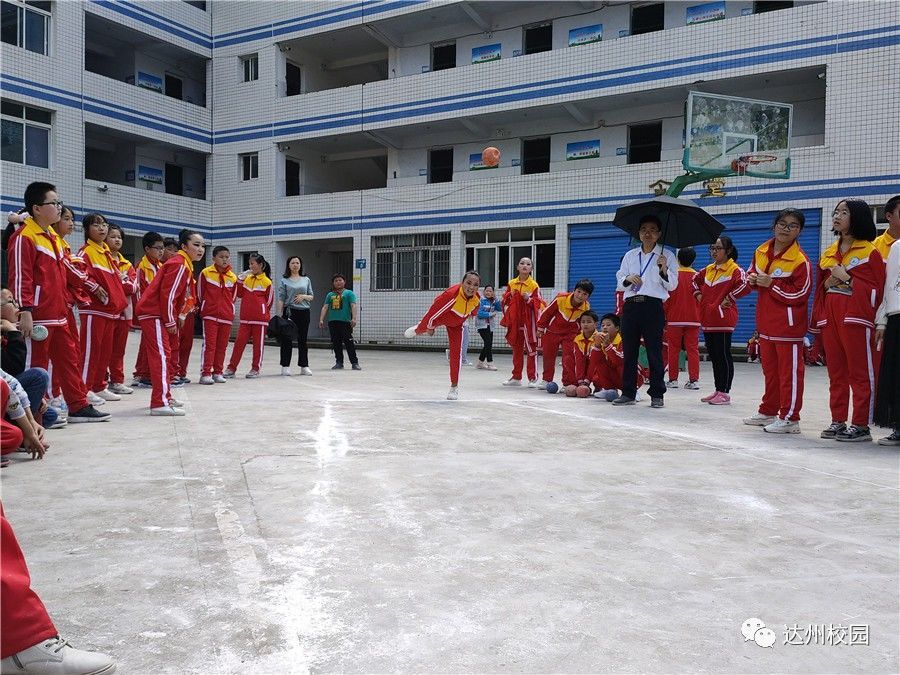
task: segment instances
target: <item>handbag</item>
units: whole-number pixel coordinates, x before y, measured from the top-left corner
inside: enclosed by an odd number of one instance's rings
[[[295,339],[298,334],[298,330],[296,324],[286,317],[287,312],[285,311],[284,315],[276,315],[271,318],[268,324],[267,335],[272,338],[279,339]]]

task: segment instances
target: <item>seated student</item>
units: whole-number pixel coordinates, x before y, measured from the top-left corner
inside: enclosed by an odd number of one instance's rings
[[[16,379],[0,371],[0,415],[3,419],[3,433],[0,453],[5,455],[17,451],[21,445],[35,458],[42,458],[45,451],[50,445],[43,440],[43,429],[34,419],[31,414],[27,395],[22,389]]]
[[[749,363],[759,362],[760,358],[759,353],[759,333],[755,329],[747,343],[747,354]]]
[[[696,251],[691,247],[683,247],[677,251],[679,281],[677,287],[670,292],[668,300],[664,304],[666,317],[665,338],[667,349],[668,379],[667,388],[678,388],[679,364],[680,352],[683,346],[687,356],[688,379],[683,388],[694,390],[699,389],[699,337],[700,325],[699,304],[693,293],[692,283],[697,271],[691,267],[696,258]]]
[[[617,314],[608,313],[601,317],[600,330],[593,335],[593,346],[590,358],[590,378],[595,390],[594,396],[610,402],[616,398],[623,385],[624,356],[620,331],[620,320]],[[636,388],[643,386],[646,370],[638,364],[636,376]]]
[[[579,331],[579,320],[583,313],[591,309],[588,300],[594,289],[593,283],[588,279],[582,279],[577,282],[573,291],[569,293],[559,293],[542,311],[537,323],[537,336],[542,337],[543,359],[543,379],[536,387],[543,390],[554,379],[557,354],[561,345],[563,356],[563,386],[575,383],[572,342]]]
[[[575,383],[568,383],[564,380],[563,385],[574,384],[578,386],[591,384],[590,373],[590,357],[593,346],[593,337],[597,330],[598,316],[594,311],[585,311],[579,319],[580,331],[573,341],[572,345],[575,379]]]

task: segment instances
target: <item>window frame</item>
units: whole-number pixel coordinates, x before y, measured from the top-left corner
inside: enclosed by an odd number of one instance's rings
[[[530,247],[531,251],[529,256],[534,264],[532,275],[537,281],[541,273],[537,260],[537,246],[553,246],[554,267],[552,271],[554,282],[549,284],[538,283],[543,288],[554,288],[556,272],[556,237],[557,231],[555,225],[501,228],[487,230],[465,230],[462,234],[464,242],[468,236],[484,234],[484,241],[464,244],[466,268],[476,269],[477,262],[476,258],[476,250],[495,249],[493,279],[482,279],[482,284],[491,283],[497,288],[505,287],[509,279],[515,276],[516,257],[514,249]],[[513,230],[531,229],[531,240],[513,239]],[[544,237],[538,238],[538,231],[553,228],[553,238]],[[501,249],[505,249],[506,261],[505,268],[501,263]],[[506,240],[496,240],[498,234],[505,230],[507,235]],[[510,274],[503,279],[504,270]],[[469,257],[470,249],[472,252],[471,265]]]
[[[430,69],[432,72],[456,68],[458,66],[457,51],[457,44],[456,40],[450,40],[448,41],[444,41],[432,43],[430,47]],[[439,68],[435,68],[435,48],[453,47],[454,54],[453,65],[451,66],[446,66]]]
[[[241,182],[247,182],[259,179],[259,152],[251,152],[249,153],[239,153],[239,177]],[[245,163],[249,160],[249,164],[245,168]]]
[[[665,2],[644,2],[630,5],[629,20],[629,35],[643,35],[655,32],[660,32],[665,30]],[[634,19],[635,11],[656,5],[661,5],[663,16],[662,25],[658,28],[653,28],[645,30],[641,30],[640,32],[635,32],[635,28]]]
[[[553,50],[553,21],[544,21],[523,26],[522,41],[522,56],[539,53],[544,53]],[[527,41],[527,32],[538,28],[549,28],[550,34],[550,38],[549,47],[546,49],[528,51],[526,43]]]
[[[632,124],[627,125],[627,155],[626,157],[628,165],[637,164],[643,164],[661,161],[663,141],[662,119],[657,121],[651,121]],[[636,162],[632,160],[632,153],[634,147],[640,149],[652,147],[651,143],[642,143],[634,145],[632,141],[632,129],[636,127],[649,127],[652,126],[658,126],[659,130],[659,157],[653,160]]]
[[[427,183],[430,184],[453,182],[455,163],[455,150],[453,146],[447,146],[443,147],[428,148],[428,158]],[[434,180],[433,176],[434,170],[432,157],[435,152],[450,152],[449,177],[447,180]],[[438,167],[442,169],[448,168],[445,166]]]
[[[372,236],[370,242],[373,269],[370,278],[370,291],[375,292],[401,292],[440,291],[450,286],[451,231],[434,231]],[[412,286],[401,286],[401,265],[413,265]],[[390,274],[383,272],[383,265],[390,265]],[[405,262],[400,258],[404,255],[412,258],[409,262]],[[410,243],[402,243],[407,237]]]
[[[2,0],[3,4],[8,4],[16,9],[16,43],[4,42],[2,43],[26,50],[39,55],[50,56],[50,35],[52,15],[52,11],[45,10],[27,3],[26,0]],[[29,11],[43,18],[43,51],[37,51],[30,49],[26,46],[26,15]]]
[[[241,83],[247,83],[257,81],[259,80],[259,52],[251,54],[247,54],[240,57],[241,69]],[[250,71],[248,74],[248,67]]]
[[[3,159],[3,161],[39,169],[50,169],[52,165],[52,147],[53,115],[54,111],[32,106],[7,99],[3,99],[3,103],[20,106],[22,110],[22,117],[15,117],[8,113],[0,113],[0,120],[22,124],[21,145],[21,162],[10,159]],[[45,131],[47,135],[47,165],[30,164],[26,162],[28,155],[27,143],[28,135],[27,130],[29,126]],[[49,115],[51,121],[46,123],[28,118],[28,109]]]

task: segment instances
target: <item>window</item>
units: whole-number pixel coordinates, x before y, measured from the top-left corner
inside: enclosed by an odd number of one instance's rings
[[[184,194],[183,166],[167,163],[165,165],[165,192],[169,194],[180,195]]]
[[[0,106],[2,117],[2,160],[36,167],[49,168],[49,151],[51,124],[51,112],[4,100]]]
[[[528,27],[524,29],[524,48],[523,53],[526,55],[535,53],[544,52],[552,50],[552,23]]]
[[[197,8],[202,11],[206,11],[207,3],[203,0],[184,0],[188,4]]]
[[[254,81],[258,80],[258,54],[253,54],[247,56],[241,57],[242,77],[244,82]]]
[[[446,43],[432,45],[432,57],[431,70],[435,71],[454,68],[456,67],[456,42]]]
[[[165,95],[179,100],[183,100],[183,81],[178,77],[165,73]]]
[[[447,148],[445,149],[433,149],[429,151],[429,159],[428,182],[432,183],[451,182],[453,177],[453,148]]]
[[[628,126],[629,137],[628,156],[628,164],[655,162],[660,161],[661,155],[662,122],[655,122],[647,124],[633,125]]]
[[[545,138],[525,139],[522,142],[522,174],[546,173],[550,171],[550,147],[551,149],[550,136]]]
[[[300,195],[300,162],[286,157],[285,162],[285,196],[296,196]]]
[[[794,1],[774,0],[765,0],[759,1],[754,1],[753,10],[755,14],[784,9],[793,8],[794,4]]]
[[[50,14],[51,4],[49,0],[3,0],[0,19],[0,39],[5,43],[24,48],[33,52],[46,55],[48,51]]]
[[[450,232],[445,232],[379,236],[372,238],[372,246],[375,268],[373,276],[374,290],[441,290],[449,286],[450,248]]]
[[[240,155],[241,181],[247,181],[258,178],[258,153],[250,153]]]
[[[466,269],[475,269],[480,273],[482,286],[489,284],[499,287],[506,285],[507,281],[516,274],[516,265],[522,257],[530,257],[534,264],[533,275],[539,285],[545,288],[552,288],[555,284],[555,226],[532,228],[528,227],[522,228],[464,232],[466,246]]]
[[[631,17],[631,26],[630,35],[637,35],[664,30],[664,3],[655,3],[646,5],[632,6]]]
[[[302,72],[300,67],[290,62],[286,62],[286,73],[285,77],[286,83],[286,96],[292,96],[302,94],[301,90]]]

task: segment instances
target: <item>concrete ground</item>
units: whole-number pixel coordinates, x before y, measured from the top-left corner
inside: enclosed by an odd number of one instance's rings
[[[825,369],[808,369],[802,436],[770,436],[739,421],[754,410],[762,387],[759,366],[737,365],[733,406],[714,407],[698,403],[712,377],[704,363],[702,391],[670,391],[662,411],[643,404],[631,408],[501,387],[511,359],[498,358],[499,373],[463,368],[460,401],[447,402],[447,365],[442,354],[361,351],[362,372],[332,371],[329,352],[311,351],[312,377],[279,377],[276,349],[269,347],[262,378],[181,389],[189,415],[176,419],[147,417],[148,389],[107,405],[115,421],[48,432],[53,446],[43,461],[18,461],[2,472],[3,503],[30,564],[34,585],[63,633],[77,645],[116,654],[121,673],[456,672],[896,672],[898,668],[898,524],[900,448],[821,441],[817,433],[828,423]],[[742,637],[742,623],[756,617],[774,632],[775,645],[768,649]],[[867,626],[868,645],[851,645],[839,627]],[[198,348],[190,371],[196,382]]]

